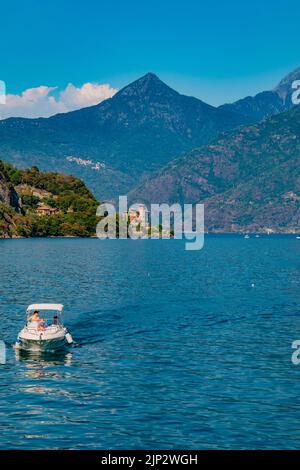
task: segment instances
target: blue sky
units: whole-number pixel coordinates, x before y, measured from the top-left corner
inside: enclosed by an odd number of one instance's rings
[[[273,0],[269,2],[254,0],[248,2],[235,0],[221,1],[172,0],[144,2],[134,0],[109,2],[98,0],[75,1],[63,0],[11,0],[1,5],[0,44],[0,78],[6,82],[8,93],[15,94],[30,88],[43,85],[64,89],[70,81],[78,87],[87,82],[108,83],[113,87],[119,88],[149,71],[155,72],[162,79],[180,92],[198,97],[212,104],[219,104],[263,90],[272,88],[282,76],[300,65],[300,37],[299,32],[300,2],[292,0]]]

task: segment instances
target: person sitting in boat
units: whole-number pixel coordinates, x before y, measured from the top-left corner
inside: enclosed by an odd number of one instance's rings
[[[39,332],[40,331],[43,331],[45,328],[45,321],[40,317],[39,312],[40,311],[34,311],[34,312],[28,319],[28,320],[31,324],[31,326],[37,328]]]
[[[39,311],[34,311],[32,315],[28,317],[28,321],[33,324],[30,326],[38,326],[38,323],[40,320],[41,319],[39,315]]]
[[[58,315],[54,315],[53,318],[53,323],[52,324],[54,325],[58,325]]]
[[[44,331],[45,329],[45,321],[44,319],[40,319],[40,321],[38,323],[37,330],[40,331]]]

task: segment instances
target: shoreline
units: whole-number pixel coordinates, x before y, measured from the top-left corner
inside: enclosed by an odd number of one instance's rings
[[[204,235],[205,236],[225,237],[223,236],[231,237],[244,237],[247,235],[251,238],[263,238],[278,237],[278,236],[291,238],[295,238],[300,237],[300,231],[298,232],[274,232],[270,233],[262,232],[205,232]],[[62,236],[30,237],[15,236],[11,237],[1,237],[0,235],[0,240],[39,240],[46,239],[44,240],[55,239],[78,239],[82,240],[97,239],[99,238],[95,235],[87,237],[73,236]],[[142,240],[170,240],[175,238],[171,236],[172,237],[161,237],[145,238]],[[185,239],[183,235],[182,240]],[[130,240],[130,237],[126,238]],[[118,240],[118,238],[115,239]]]

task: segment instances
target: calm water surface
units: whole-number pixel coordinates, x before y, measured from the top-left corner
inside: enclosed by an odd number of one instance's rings
[[[71,353],[57,358],[18,358],[9,346],[7,364],[0,366],[0,449],[28,449],[57,448],[87,449],[232,448],[300,448],[300,367],[291,363],[291,342],[300,338],[299,279],[300,239],[280,237],[244,238],[243,237],[206,237],[204,250],[197,252],[185,252],[183,242],[174,240],[132,241],[109,241],[70,239],[0,240],[0,336],[11,346],[23,324],[24,310],[31,302],[63,302],[66,307],[65,321],[77,343]]]

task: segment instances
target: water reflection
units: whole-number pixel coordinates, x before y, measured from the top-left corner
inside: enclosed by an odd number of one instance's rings
[[[60,365],[69,366],[72,364],[72,360],[73,354],[69,351],[50,352],[36,351],[31,351],[19,349],[15,349],[15,356],[17,362],[27,362],[26,367],[32,368],[34,369],[39,368],[43,369],[47,368],[51,366],[56,366]]]

